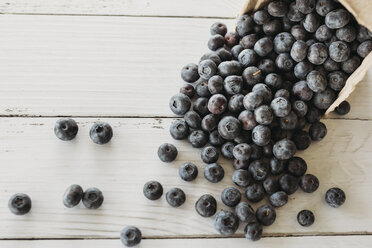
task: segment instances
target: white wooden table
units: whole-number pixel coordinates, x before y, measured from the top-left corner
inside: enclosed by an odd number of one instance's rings
[[[140,247],[338,247],[370,247],[372,240],[372,158],[372,70],[349,99],[352,106],[352,112],[343,118],[332,116],[324,121],[329,129],[327,137],[300,154],[309,164],[309,172],[317,175],[321,183],[316,193],[309,195],[300,191],[290,196],[290,203],[277,211],[278,218],[275,224],[263,230],[265,238],[255,243],[243,239],[243,226],[233,238],[221,238],[212,227],[213,219],[201,218],[194,210],[194,202],[201,194],[210,193],[218,199],[222,189],[231,184],[232,162],[221,159],[227,174],[220,184],[210,184],[201,176],[193,183],[183,182],[177,175],[179,165],[186,161],[195,162],[201,170],[203,166],[197,149],[193,149],[185,142],[177,142],[171,139],[168,129],[174,117],[168,108],[169,97],[179,90],[181,83],[179,71],[184,64],[197,60],[206,49],[210,25],[219,19],[233,28],[235,14],[239,11],[242,0],[63,0],[0,0],[0,91],[0,248],[40,247],[44,248],[123,247],[118,239],[120,230],[127,225],[137,225],[145,237]],[[62,206],[61,198],[65,188],[74,182],[86,187],[96,186],[104,192],[105,202],[99,210],[87,210],[82,207],[67,209]],[[163,198],[152,203],[142,195],[142,184],[151,179],[159,180],[167,190],[175,186],[183,188],[187,195],[187,203],[177,209],[169,207]],[[72,116],[78,121],[80,129],[77,138],[71,142],[58,141],[53,132],[53,126],[59,116]],[[105,120],[114,127],[114,137],[108,145],[98,146],[89,141],[88,130],[95,120]],[[12,215],[7,208],[7,202],[12,193],[25,192],[33,198],[33,208],[30,214],[22,217]],[[162,164],[156,156],[157,146],[164,142],[174,142],[179,149],[179,158],[171,164]],[[339,209],[331,209],[324,201],[324,193],[332,186],[343,187],[347,196],[346,203]],[[311,209],[316,215],[314,226],[303,228],[296,223],[296,214],[303,209]],[[219,200],[219,208],[226,208]]]

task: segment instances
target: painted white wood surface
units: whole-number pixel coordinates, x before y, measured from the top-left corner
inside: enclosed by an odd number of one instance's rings
[[[190,62],[197,62],[202,54],[208,50],[206,45],[209,35],[209,26],[218,19],[178,18],[156,18],[85,16],[45,16],[23,15],[0,15],[0,31],[2,35],[0,43],[0,115],[53,116],[67,115],[80,116],[173,116],[167,105],[171,96],[176,93],[181,85],[180,70],[182,66]],[[372,75],[370,72],[351,97],[352,112],[344,118],[371,119],[372,93],[371,79]],[[233,28],[234,20],[225,20],[229,26]]]
[[[167,131],[172,119],[133,118],[119,119],[114,118],[104,119],[114,127],[114,138],[108,145],[100,146],[93,144],[88,137],[89,128],[96,119],[77,118],[80,129],[76,140],[69,142],[60,141],[54,136],[53,129],[56,118],[0,118],[0,202],[3,207],[0,208],[0,238],[117,238],[120,230],[127,225],[137,225],[147,238],[184,237],[219,237],[212,226],[213,218],[202,218],[194,211],[194,203],[199,196],[206,193],[211,193],[218,199],[218,209],[226,209],[219,199],[222,189],[232,184],[231,180],[232,168],[231,161],[219,160],[227,174],[221,183],[213,184],[206,181],[203,176],[203,165],[199,156],[199,150],[191,147],[186,141],[180,142],[173,141]],[[372,128],[371,121],[350,120],[324,120],[329,130],[327,137],[322,141],[312,145],[307,151],[299,153],[308,163],[308,172],[317,175],[320,180],[320,188],[313,194],[306,194],[300,191],[290,197],[290,203],[277,211],[278,218],[275,224],[263,230],[266,235],[278,235],[359,234],[372,233],[372,214],[370,210],[372,200],[370,196],[372,185],[372,163],[370,158],[372,150]],[[74,183],[80,184],[85,188],[95,186],[104,191],[105,201],[101,209],[95,210],[87,210],[80,206],[74,209],[67,209],[62,206],[61,197],[66,187]],[[179,208],[170,208],[163,197],[157,201],[151,202],[142,195],[142,187],[145,182],[152,179],[159,180],[164,186],[166,193],[171,187],[180,186],[187,194],[186,203]],[[33,208],[30,214],[22,217],[11,214],[5,205],[12,193],[23,192],[29,194],[33,200]],[[324,195],[327,189],[336,185],[346,191],[347,201],[340,209],[333,209],[324,202]],[[175,163],[163,164],[157,157],[157,147],[164,142],[173,142],[178,147],[179,155]],[[200,176],[192,183],[183,182],[178,176],[178,168],[184,161],[191,161],[197,164]],[[296,220],[297,213],[303,209],[310,209],[315,213],[316,220],[313,226],[306,228],[299,226]],[[242,224],[237,236],[242,235]]]
[[[365,248],[370,247],[372,240],[372,236],[322,236],[320,237],[315,236],[311,237],[296,237],[264,238],[257,242],[252,242],[242,238],[230,239],[232,238],[206,239],[147,239],[142,241],[138,248],[151,248],[155,247],[174,248],[174,247],[181,248],[197,247],[226,248],[226,247],[233,248],[243,247],[262,248],[272,247],[279,248],[296,248],[300,247],[305,248],[347,248],[352,247]],[[109,248],[123,248],[119,240],[42,240],[44,241],[37,240],[35,241],[0,241],[0,246],[3,248],[58,248],[100,248],[104,247]]]
[[[207,17],[235,17],[242,8],[244,0],[220,0],[216,1],[210,0],[191,0],[187,1],[177,0],[93,0],[50,0],[46,1],[40,0],[2,0],[0,3],[0,13],[42,14],[63,14],[86,15],[125,15],[148,16],[185,16],[194,17],[198,16]]]

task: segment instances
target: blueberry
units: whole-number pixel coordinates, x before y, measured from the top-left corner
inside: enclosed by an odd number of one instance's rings
[[[292,102],[292,109],[298,117],[304,117],[306,114],[308,109],[307,105],[304,101],[300,100],[299,100]]]
[[[86,189],[83,195],[82,201],[84,206],[89,209],[98,209],[102,204],[104,200],[104,197],[101,191],[97,188],[93,188],[95,187]]]
[[[239,54],[245,49],[243,46],[239,45],[236,45],[231,48],[231,53],[234,61],[235,59],[237,62]]]
[[[292,175],[296,177],[300,177],[304,175],[307,169],[307,166],[306,161],[299,157],[293,157],[289,159],[287,165],[287,171]]]
[[[322,43],[315,43],[309,46],[307,57],[308,59],[312,64],[319,65],[323,64],[328,57],[328,50],[326,46]]]
[[[286,194],[290,195],[296,192],[298,188],[298,179],[295,177],[289,174],[285,174],[281,176],[279,180],[280,187]]]
[[[113,131],[111,126],[108,123],[104,122],[98,122],[94,123],[90,130],[89,134],[92,141],[97,144],[102,145],[108,143],[111,139],[113,135]]]
[[[282,130],[280,126],[276,126],[272,128],[272,137],[271,137],[273,141],[278,141],[285,138],[290,138],[290,132],[286,130]]]
[[[217,23],[212,24],[210,30],[211,35],[215,35],[218,34],[224,36],[227,32],[227,26],[223,23],[219,22],[215,22]]]
[[[321,92],[325,90],[327,85],[327,81],[324,75],[318,71],[314,70],[315,71],[312,71],[307,75],[306,80],[308,87],[314,92]],[[302,100],[304,100],[303,98]]]
[[[296,77],[301,80],[307,79],[306,78],[307,74],[313,70],[313,68],[312,64],[306,61],[302,61],[298,63],[297,63],[294,68],[294,72],[295,76]]]
[[[212,195],[208,194],[204,194],[196,201],[195,205],[195,209],[197,213],[203,217],[210,217],[214,215],[216,213],[217,209],[217,202],[215,198]]]
[[[249,66],[251,67],[247,67],[243,72],[242,76],[244,80],[248,85],[253,86],[257,84],[258,83],[262,82],[263,76],[262,71],[256,67],[254,66]]]
[[[279,70],[288,72],[288,71],[292,70],[295,64],[291,57],[288,53],[282,53],[278,55],[275,61],[275,63]]]
[[[255,144],[259,146],[263,146],[268,145],[271,139],[271,132],[269,127],[262,125],[258,125],[253,129],[252,134],[252,139]]]
[[[291,106],[289,100],[286,99],[282,97],[277,97],[279,98],[275,98],[271,103],[271,108],[275,116],[279,117],[283,117],[288,115],[289,114],[291,110]]]
[[[248,171],[247,170],[239,169],[237,170],[235,170],[232,176],[232,180],[237,186],[246,188],[245,187],[249,186],[249,185],[251,181],[251,177]]]
[[[346,101],[342,101],[344,102],[341,102],[339,106],[335,108],[335,112],[339,115],[345,115],[350,112],[350,108],[351,108],[349,103]]]
[[[228,32],[227,34],[226,32],[225,38],[225,42],[228,47],[233,47],[239,44],[239,40],[240,38],[238,34],[239,33],[233,32]]]
[[[225,37],[219,34],[216,34],[211,36],[208,42],[208,48],[213,51],[215,51],[220,48],[224,46],[225,42]],[[200,70],[199,73],[200,75]]]
[[[257,124],[257,123],[254,116],[253,112],[249,111],[250,110],[245,110],[240,113],[238,118],[241,123],[243,129],[246,130],[252,130]]]
[[[9,199],[8,206],[9,209],[13,214],[18,215],[24,215],[28,213],[31,209],[32,205],[31,199],[28,195],[20,193],[16,194],[15,194]]]
[[[276,35],[273,42],[274,47],[274,51],[279,54],[282,53],[286,53],[290,52],[292,46],[295,41],[295,38],[290,33],[286,32],[283,32]]]
[[[241,64],[237,61],[225,61],[218,65],[218,74],[224,78],[231,75],[241,75],[242,71],[242,69]]]
[[[163,192],[163,188],[161,184],[159,182],[155,181],[150,181],[146,183],[143,188],[143,193],[146,198],[150,200],[156,200],[160,198],[162,196]]]
[[[200,59],[199,63],[205,60],[209,59],[213,61],[217,66],[222,62],[220,57],[216,54],[218,53],[211,51],[213,52],[208,52],[203,55]]]
[[[201,78],[196,82],[195,89],[196,94],[200,97],[210,97],[211,95],[210,91],[209,90],[208,84],[208,80]]]
[[[191,102],[190,98],[186,95],[181,93],[179,93],[175,95],[170,99],[169,106],[173,113],[177,115],[183,115],[189,110],[191,106]]]
[[[239,226],[239,220],[238,218],[233,212],[225,210],[221,210],[215,217],[214,224],[215,229],[221,234],[224,235],[230,235],[234,234],[237,230]]]
[[[354,72],[359,66],[361,63],[361,61],[359,57],[357,56],[352,56],[352,57],[345,61],[341,63],[341,67],[343,71],[350,74]]]
[[[207,80],[209,79],[216,74],[217,70],[217,65],[211,59],[207,59],[205,60],[204,60],[199,63],[198,70],[200,77]]]
[[[278,74],[274,73],[269,73],[265,78],[265,84],[269,86],[270,88],[275,89],[280,89],[282,87],[283,81],[282,77]]]
[[[261,25],[270,20],[270,17],[267,11],[265,10],[260,10],[256,11],[253,15],[253,19],[256,24]]]
[[[209,99],[208,106],[208,110],[213,114],[220,114],[224,112],[227,106],[227,100],[225,96],[221,94],[215,94]],[[187,122],[186,117],[187,113],[186,112],[185,119]],[[189,126],[193,127],[189,124],[188,122]],[[195,128],[197,128],[196,126]],[[201,120],[200,121],[201,123]]]
[[[217,183],[223,179],[224,175],[224,170],[221,165],[220,165],[216,163],[212,163],[214,164],[209,164],[205,166],[204,171],[204,175],[206,179],[210,182],[215,183]]]
[[[141,232],[137,227],[132,226],[128,226],[122,230],[120,234],[120,239],[123,245],[127,246],[128,247],[132,247],[138,245],[141,241],[142,237],[142,233]]]
[[[369,41],[365,41],[358,46],[357,51],[358,55],[362,58],[365,58],[372,50],[372,41],[368,40]]]
[[[306,15],[302,22],[302,24],[304,28],[307,32],[312,33],[316,32],[319,27],[321,23],[321,18],[315,13],[310,13]]]
[[[358,30],[357,36],[357,40],[362,43],[363,42],[372,38],[372,36],[370,34],[369,30],[361,25],[359,25]]]
[[[253,92],[257,94],[262,96],[263,100],[263,103],[270,103],[272,99],[272,92],[269,87],[265,84],[260,83],[253,86],[252,91]]]
[[[209,115],[208,104],[209,99],[204,97],[200,97],[196,99],[193,105],[193,110],[196,112],[202,117],[206,116],[208,113]],[[188,110],[183,113],[184,115]],[[190,104],[191,106],[191,102],[190,100]]]
[[[266,163],[265,163],[261,160],[256,160],[251,163],[250,164],[248,170],[250,173],[253,179],[257,181],[264,181],[267,177],[270,172],[270,169]]]
[[[267,10],[270,15],[274,17],[282,17],[286,15],[287,11],[287,7],[285,3],[281,1],[272,1],[274,2],[270,2],[267,7]]]
[[[272,73],[276,71],[276,67],[274,61],[270,59],[264,59],[260,60],[257,66],[258,66],[258,68],[262,73],[267,74]]]
[[[269,195],[271,195],[278,191],[279,191],[280,188],[278,179],[275,177],[269,177],[265,179],[263,183],[263,188],[264,186],[265,192]]]
[[[348,25],[344,27],[336,30],[336,36],[339,40],[347,42],[352,42],[356,39],[357,33],[356,29],[351,25]]]
[[[260,184],[254,183],[250,185],[246,188],[245,196],[246,194],[247,199],[251,202],[255,203],[260,201],[264,198],[265,194],[265,192],[263,186]]]
[[[191,145],[195,148],[199,148],[203,147],[207,144],[208,140],[208,135],[207,137],[206,133],[201,130],[193,130],[188,137],[188,140]]]
[[[239,54],[238,59],[239,63],[244,67],[249,67],[247,66],[255,65],[257,61],[257,55],[254,50],[250,49],[245,49]]]
[[[80,202],[83,196],[83,192],[84,194],[82,187],[79,185],[74,184],[74,185],[69,186],[66,190],[63,196],[63,203],[67,208],[71,208],[77,206]]]
[[[266,125],[270,124],[273,120],[274,118],[272,109],[268,106],[266,105],[262,105],[255,109],[254,114],[256,120],[258,124]]]
[[[243,94],[235,94],[230,97],[228,104],[228,110],[233,113],[239,113],[243,110],[244,110],[243,102],[244,96]]]
[[[180,93],[184,94],[190,98],[190,99],[194,97],[195,93],[195,89],[193,85],[189,84],[186,84],[184,85],[180,88],[179,93]]]
[[[179,207],[184,204],[186,200],[186,196],[183,190],[179,188],[171,188],[166,194],[166,200],[170,206],[175,207]]]
[[[262,230],[262,225],[256,222],[250,222],[252,223],[248,223],[244,230],[244,234],[246,239],[253,241],[257,241],[261,239],[263,228]]]
[[[197,64],[191,63],[186,65],[181,69],[181,78],[185,81],[189,83],[192,83],[199,79],[198,68]]]
[[[350,19],[350,14],[344,9],[336,9],[338,10],[334,10],[328,13],[325,18],[325,23],[329,28],[333,29],[337,29],[341,28],[345,26],[349,23]]]
[[[235,159],[240,160],[249,160],[250,156],[252,152],[252,150],[251,146],[245,143],[241,143],[241,144],[236,145],[233,150],[233,154],[235,158]]]
[[[286,160],[278,160],[277,158],[273,157],[270,160],[270,168],[271,174],[276,175],[277,175],[281,174],[284,170],[286,166]]]
[[[336,96],[333,90],[332,90],[328,88],[321,92],[318,92],[314,95],[313,100],[314,105],[319,109],[321,109],[325,110],[329,108],[336,99]]]
[[[270,194],[269,200],[270,204],[275,207],[281,207],[285,205],[288,201],[288,195],[283,191],[278,191],[271,195]]]
[[[217,161],[219,157],[219,153],[217,149],[215,147],[211,146],[204,147],[201,153],[201,158],[203,162],[208,164],[217,162]]]
[[[54,129],[55,134],[57,137],[58,138],[64,141],[66,141],[71,140],[75,138],[78,132],[78,126],[76,122],[72,119],[66,118],[62,118],[64,119],[59,119],[56,123]]]
[[[305,101],[310,101],[313,96],[313,92],[309,87],[306,81],[299,81],[293,85],[292,91],[294,95],[298,97],[300,100]]]
[[[240,43],[244,49],[249,49],[253,48],[255,43],[256,43],[259,38],[257,34],[249,34],[245,36],[241,39]]]
[[[301,130],[297,130],[293,133],[292,138],[292,139],[296,146],[297,150],[303,150],[307,149],[310,145],[311,143],[311,139],[308,132]]]
[[[282,24],[279,19],[273,19],[263,24],[263,32],[268,36],[274,35],[280,32],[282,28]]]
[[[302,176],[300,180],[299,185],[302,190],[307,193],[312,193],[316,191],[318,189],[319,185],[319,181],[317,177],[311,174],[306,174]]]
[[[290,99],[290,92],[286,89],[281,89],[277,90],[274,96],[274,99],[280,97],[284,98],[288,100]]]
[[[324,69],[328,71],[329,72],[337,71],[340,70],[340,63],[336,62],[330,58],[326,58],[328,59],[323,63]]]
[[[259,207],[256,212],[256,217],[257,219],[262,225],[267,226],[271,225],[275,222],[276,216],[276,212],[274,208],[269,205],[263,205]]]
[[[331,188],[326,192],[325,199],[328,205],[329,205],[332,207],[337,208],[344,204],[346,197],[344,191],[339,188]]]
[[[161,161],[166,162],[171,162],[175,160],[178,154],[177,148],[172,144],[168,143],[165,143],[158,147],[158,156]]]
[[[192,111],[188,111],[184,116],[184,119],[188,126],[194,129],[199,129],[201,126],[201,122],[202,120],[198,113],[195,113],[197,112],[190,110]]]
[[[171,124],[170,129],[170,133],[173,138],[177,140],[179,140],[186,139],[189,133],[189,128],[187,124],[184,119],[178,119],[180,120],[176,120]]]
[[[348,46],[345,42],[341,41],[336,41],[330,44],[329,51],[330,58],[336,62],[342,62],[346,61],[349,57],[350,53],[350,50]]]
[[[185,162],[187,163],[182,164],[180,168],[179,169],[179,174],[182,180],[183,179],[185,181],[191,181],[195,180],[198,174],[198,170],[195,164],[194,164],[190,162]]]
[[[280,118],[280,126],[282,130],[292,130],[296,129],[297,126],[298,118],[297,116],[292,110],[287,116],[283,117]]]
[[[294,25],[291,29],[291,33],[293,37],[297,40],[305,40],[308,34],[306,30],[304,29],[302,25]]]
[[[241,92],[243,88],[243,80],[241,76],[232,75],[225,78],[224,83],[224,88],[227,94],[232,95],[233,95],[237,94]]]
[[[294,142],[288,139],[282,139],[274,144],[273,149],[273,153],[276,158],[280,160],[286,160],[291,158],[292,157],[293,157],[297,150],[296,146]]]
[[[231,52],[226,49],[222,47],[223,48],[220,48],[216,50],[216,54],[220,57],[222,61],[228,61],[232,60],[233,55],[232,54]]]
[[[316,5],[316,0],[296,0],[296,6],[299,11],[304,14],[307,14],[313,11]]]
[[[219,134],[217,130],[212,131],[209,135],[209,142],[212,146],[217,147],[222,146],[225,142],[225,141]]]
[[[246,202],[241,202],[235,206],[235,212],[238,218],[241,222],[251,223],[251,222],[255,221],[255,212],[253,208]]]
[[[217,128],[218,121],[218,117],[217,116],[212,114],[205,115],[201,122],[201,126],[202,130],[207,132],[211,132]]]
[[[318,0],[316,5],[315,8],[317,13],[321,16],[325,16],[331,11],[335,9],[335,4],[333,0]]]
[[[231,207],[235,207],[241,200],[241,194],[239,190],[233,187],[228,187],[223,190],[221,196],[221,200],[226,206]]]
[[[318,108],[312,106],[308,106],[308,110],[306,116],[305,116],[307,121],[310,123],[314,123],[319,121],[321,117],[321,113],[320,113],[319,109],[316,109]]]
[[[208,84],[207,84],[209,92],[212,94],[218,94],[222,92],[223,90],[223,78],[221,76],[217,75],[214,75],[216,76],[212,76],[208,81]]]
[[[315,218],[313,213],[309,210],[303,210],[298,213],[297,218],[298,223],[302,226],[305,227],[311,226],[314,222]]]
[[[262,104],[263,100],[263,99],[262,95],[258,94],[254,92],[250,92],[245,96],[243,100],[243,104],[246,109],[250,111],[253,111]]]
[[[287,14],[288,19],[293,22],[297,22],[302,21],[305,15],[301,12],[298,9],[295,2],[291,2],[289,6],[289,10]]]
[[[243,37],[250,33],[253,29],[254,24],[253,20],[250,16],[246,14],[247,15],[243,15],[238,18],[237,23],[236,30],[240,37]]]
[[[273,51],[274,46],[272,40],[266,37],[260,39],[255,43],[254,48],[254,52],[260,56],[263,57],[267,55],[272,51]]]
[[[309,129],[309,133],[312,140],[316,141],[320,141],[321,140],[325,137],[327,133],[327,129],[325,125],[321,122],[316,122],[312,124]]]
[[[299,40],[295,42],[294,43],[291,49],[290,54],[291,57],[294,61],[299,62],[303,61],[306,58],[307,54],[308,47],[306,43],[304,41],[300,40]],[[297,64],[296,65],[297,67]]]
[[[248,169],[250,162],[249,160],[238,160],[234,159],[233,164],[234,169],[236,170],[240,170],[240,169],[244,170],[248,170]]]
[[[220,121],[218,125],[218,131],[222,138],[226,139],[227,140],[232,140],[236,138],[240,133],[241,129],[241,125],[239,120],[232,116],[224,116]]]
[[[232,159],[234,158],[233,153],[233,149],[235,145],[231,142],[227,142],[223,144],[221,148],[221,153],[224,158],[228,159]]]

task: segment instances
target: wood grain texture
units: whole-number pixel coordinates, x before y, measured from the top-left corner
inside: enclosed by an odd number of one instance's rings
[[[222,182],[215,184],[207,182],[203,176],[203,164],[200,159],[200,151],[191,147],[186,141],[173,141],[167,131],[172,119],[118,119],[112,118],[103,120],[107,121],[114,127],[114,137],[108,145],[100,146],[93,144],[88,137],[89,128],[96,119],[77,118],[80,129],[77,138],[71,142],[60,141],[54,136],[53,129],[56,118],[0,118],[0,201],[3,207],[0,208],[0,238],[117,238],[120,231],[125,225],[135,225],[142,229],[146,238],[173,237],[219,237],[213,228],[213,218],[202,218],[194,211],[194,203],[199,196],[206,193],[213,194],[218,201],[218,209],[226,209],[219,200],[222,189],[232,184],[231,179],[232,169],[231,162],[223,159],[218,160],[225,169],[226,175]],[[265,235],[276,236],[286,235],[349,234],[372,233],[372,215],[370,208],[372,201],[370,196],[372,167],[370,156],[372,149],[372,128],[371,121],[348,120],[325,120],[328,130],[328,136],[322,141],[312,145],[306,152],[297,153],[308,162],[308,172],[317,175],[320,180],[320,188],[313,194],[306,194],[300,191],[290,197],[290,203],[277,211],[277,222],[264,230]],[[89,211],[81,206],[73,209],[64,208],[61,201],[64,190],[72,183],[79,183],[85,188],[95,186],[104,191],[105,201],[101,209]],[[158,201],[151,202],[142,195],[142,187],[145,182],[152,179],[161,181],[166,192],[172,187],[181,187],[187,195],[186,203],[179,208],[172,208],[167,205],[164,196]],[[11,195],[18,192],[28,193],[33,198],[33,208],[30,214],[22,217],[12,215],[6,207],[6,203]],[[339,209],[330,208],[323,199],[327,188],[338,186],[345,190],[347,197],[345,204]],[[179,155],[175,162],[168,164],[161,163],[156,154],[158,146],[165,142],[172,142],[178,147]],[[199,175],[196,181],[190,183],[184,182],[178,177],[178,167],[187,160],[196,163],[199,169]],[[311,209],[316,217],[315,224],[307,229],[297,225],[296,216],[301,209]],[[242,235],[243,223],[237,235]],[[257,208],[262,203],[252,205]]]
[[[329,236],[325,237],[292,237],[270,238],[264,238],[257,242],[252,242],[242,238],[228,239],[230,238],[208,239],[169,239],[165,240],[159,239],[143,239],[138,247],[142,248],[163,247],[165,248],[170,247],[185,248],[194,247],[198,248],[202,247],[221,248],[231,247],[232,248],[244,247],[248,246],[254,248],[265,248],[269,247],[286,248],[295,248],[299,247],[308,248],[347,248],[352,247],[365,248],[369,247],[372,240],[372,236],[347,236],[343,237],[339,236]],[[123,247],[119,240],[45,240],[43,241],[38,240],[34,241],[0,241],[1,248],[51,248],[49,247],[58,248],[100,248],[104,247],[111,248],[121,248]]]
[[[209,0],[191,0],[187,1],[177,0],[116,0],[81,0],[77,1],[71,0],[50,0],[46,1],[40,0],[13,0],[5,1],[0,2],[0,13],[35,14],[47,14],[102,15],[124,15],[147,16],[188,16],[193,17],[197,16],[204,17],[235,17],[242,7],[244,0],[221,0],[217,1]]]
[[[207,51],[206,45],[209,35],[209,26],[218,19],[207,19],[108,17],[35,16],[1,15],[0,20],[0,31],[2,35],[0,46],[2,53],[0,60],[0,115],[55,116],[173,116],[167,105],[170,97],[176,93],[181,85],[180,70],[182,66],[190,62],[197,62],[202,54]],[[352,105],[352,112],[344,118],[352,118],[371,119],[372,93],[372,71],[366,77],[349,99]],[[234,20],[224,20],[232,28]]]

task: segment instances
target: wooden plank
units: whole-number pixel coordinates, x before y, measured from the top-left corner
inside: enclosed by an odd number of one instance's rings
[[[167,131],[172,119],[119,119],[111,118],[106,120],[114,127],[114,138],[108,145],[100,146],[93,144],[88,137],[88,130],[95,119],[77,118],[80,130],[76,139],[71,142],[63,142],[54,137],[53,128],[56,118],[0,118],[0,202],[5,203],[13,193],[22,192],[29,194],[33,200],[33,208],[31,213],[22,217],[12,215],[4,203],[0,210],[0,239],[29,238],[117,238],[120,230],[127,225],[135,225],[142,229],[145,237],[219,237],[213,228],[213,218],[202,218],[194,211],[194,203],[199,196],[206,193],[213,194],[218,201],[218,209],[227,209],[220,201],[220,192],[226,187],[231,185],[232,166],[230,161],[219,159],[227,174],[221,183],[215,184],[207,182],[203,176],[203,164],[200,158],[200,151],[191,147],[186,141],[173,141]],[[325,139],[312,145],[307,151],[299,153],[307,162],[309,167],[308,172],[317,175],[320,180],[320,188],[312,195],[299,192],[290,196],[290,203],[277,211],[277,220],[275,224],[264,229],[264,233],[271,236],[368,233],[372,233],[372,214],[370,210],[372,200],[369,196],[372,185],[372,163],[370,157],[372,150],[372,122],[355,120],[325,120],[329,131]],[[80,184],[85,188],[95,186],[104,191],[105,201],[100,210],[88,210],[80,206],[73,209],[64,208],[60,199],[66,187],[74,183]],[[159,180],[167,192],[171,187],[180,186],[187,194],[187,202],[178,209],[169,207],[164,197],[154,202],[147,200],[142,194],[142,187],[145,182],[152,179]],[[324,202],[324,195],[327,189],[334,186],[338,186],[345,190],[347,197],[346,203],[340,209],[333,209]],[[157,147],[164,142],[172,142],[178,147],[179,155],[175,162],[168,164],[161,163],[157,157]],[[183,182],[178,176],[178,166],[187,160],[196,163],[200,171],[197,180],[191,183]],[[305,229],[297,224],[296,215],[301,209],[311,209],[315,214],[316,220],[313,226]],[[241,236],[244,225],[242,224],[238,232]]]
[[[37,14],[90,15],[124,15],[147,16],[188,16],[192,17],[196,16],[205,17],[235,17],[242,8],[244,0],[224,0],[220,1],[206,0],[201,1],[195,0],[184,1],[180,0],[166,1],[168,0],[138,0],[134,1],[130,0],[81,0],[77,1],[69,0],[50,0],[46,1],[38,0],[14,0],[10,1],[0,1],[0,13],[33,14]]]
[[[223,248],[228,247],[235,248],[248,246],[254,248],[278,247],[279,248],[298,248],[296,247],[311,248],[315,247],[320,248],[343,248],[356,247],[360,248],[369,247],[372,240],[372,236],[330,236],[320,237],[314,236],[312,237],[292,237],[270,238],[264,238],[257,242],[252,242],[242,238],[228,239],[230,238],[208,239],[148,239],[142,240],[140,246],[141,248],[152,247],[177,247],[181,248],[196,247],[204,247]],[[6,248],[22,248],[26,247],[31,248],[67,248],[99,248],[103,247],[112,248],[123,248],[119,240],[37,240],[35,241],[0,241],[1,247]]]
[[[65,115],[86,116],[173,116],[167,105],[171,96],[177,92],[181,84],[179,73],[183,65],[198,60],[202,53],[207,51],[206,44],[209,34],[209,27],[216,19],[193,19],[93,17],[49,16],[23,16],[1,15],[0,20],[0,31],[2,35],[0,42],[0,50],[3,54],[0,58],[0,115],[57,116]],[[372,90],[370,83],[372,72],[365,79],[351,97],[352,111],[346,118],[355,118],[370,119],[372,115],[371,109],[372,101],[370,97]],[[232,27],[234,20],[224,20]]]

